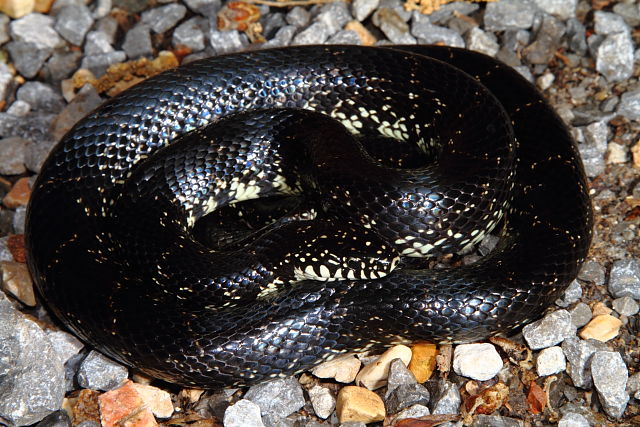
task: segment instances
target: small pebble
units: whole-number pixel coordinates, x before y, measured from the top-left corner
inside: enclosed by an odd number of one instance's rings
[[[274,415],[283,418],[297,411],[304,406],[305,402],[302,388],[297,380],[293,376],[281,379],[276,379],[252,386],[243,397],[253,402],[259,406],[262,415]]]
[[[605,270],[603,266],[599,263],[594,261],[588,261],[584,263],[578,275],[579,279],[584,281],[591,282],[597,285],[603,285],[605,282]],[[605,139],[607,138],[608,131],[605,126],[600,126]]]
[[[591,425],[587,419],[582,415],[578,413],[572,412],[564,414],[558,423],[558,427],[590,427]]]
[[[571,316],[571,320],[575,327],[579,328],[585,325],[592,319],[593,315],[590,307],[585,303],[578,303],[570,312]]]
[[[327,419],[335,409],[336,405],[336,399],[328,388],[316,385],[307,391],[315,414],[322,419]]]
[[[531,349],[536,350],[553,346],[560,343],[566,338],[574,336],[576,332],[576,328],[571,321],[571,316],[568,311],[561,309],[546,315],[543,319],[528,325],[523,328],[523,335],[527,343]]]
[[[413,373],[409,370],[402,360],[398,358],[391,361],[389,368],[388,381],[387,386],[387,390],[385,396],[388,397],[394,389],[402,385],[410,385],[417,384],[416,378]]]
[[[124,42],[122,46],[128,58],[132,59],[136,59],[140,57],[151,57],[153,54],[153,49],[150,30],[149,26],[145,24],[139,24],[127,32]]]
[[[23,138],[17,137],[10,137],[8,138],[0,139],[0,174],[5,175],[18,175],[26,172],[25,159],[27,146],[29,142]]]
[[[565,20],[574,17],[576,12],[577,0],[534,0],[537,6],[543,11],[549,14],[557,16],[557,17]]]
[[[616,298],[628,296],[640,301],[640,263],[634,258],[629,258],[627,259],[615,261],[611,269],[608,287],[610,293]]]
[[[424,386],[416,383],[401,384],[394,388],[385,398],[385,406],[387,414],[395,414],[413,405],[420,404],[425,406],[429,404],[430,398],[430,393]]]
[[[565,370],[566,366],[566,360],[561,347],[553,346],[542,350],[539,354],[536,360],[536,368],[539,376],[546,376],[555,374]]]
[[[224,414],[224,420],[223,418],[224,427],[264,427],[261,416],[259,406],[247,399],[242,399],[227,408]]]
[[[625,80],[632,76],[634,60],[634,48],[630,33],[628,30],[607,35],[597,48],[596,53],[596,70],[602,74],[609,82],[616,82]]]
[[[128,377],[128,372],[127,368],[96,351],[92,350],[82,363],[78,372],[77,377],[78,384],[82,387],[94,390],[102,390],[104,391],[114,389],[122,385]]]
[[[382,399],[375,393],[363,387],[349,386],[345,386],[339,392],[336,405],[336,411],[340,423],[355,422],[371,423],[381,421],[385,418],[385,408]]]
[[[87,33],[92,26],[94,21],[89,9],[83,5],[71,4],[61,8],[56,17],[55,29],[61,36],[72,44],[77,46],[81,46]]]
[[[573,280],[566,289],[564,293],[563,298],[556,300],[556,305],[564,308],[578,301],[582,296],[582,289],[580,284],[577,280]]]
[[[354,381],[360,369],[361,361],[352,354],[345,354],[337,357],[329,361],[321,363],[312,369],[312,374],[319,378],[331,378],[342,383],[350,383]]]
[[[12,209],[27,205],[31,194],[31,190],[29,184],[29,177],[22,177],[15,182],[8,193],[4,197],[2,201],[5,207]]]
[[[455,414],[459,413],[461,403],[461,396],[458,387],[455,383],[445,380],[439,380],[437,393],[433,400],[433,414]]]
[[[587,340],[582,340],[577,337],[572,337],[565,340],[561,346],[569,365],[567,370],[575,386],[582,388],[588,388],[592,386],[591,369],[591,357],[596,351],[603,350],[607,350],[606,344],[596,340],[591,339]]]
[[[612,306],[615,311],[621,315],[628,316],[634,316],[639,312],[640,308],[638,303],[632,298],[628,296],[625,296],[620,298],[616,299],[612,302]]]
[[[32,307],[36,306],[36,302],[32,279],[26,264],[20,262],[8,261],[0,261],[0,266],[2,282],[0,286],[3,291],[7,292],[16,298],[21,302],[27,306]]]
[[[617,113],[625,117],[630,120],[640,120],[640,88],[635,90],[626,92],[622,94],[620,98],[620,102],[617,109]]]
[[[618,336],[621,325],[622,327],[622,322],[617,318],[608,314],[596,315],[579,333],[581,338],[586,339],[592,338],[602,342],[605,342]]]
[[[166,391],[150,385],[136,383],[132,383],[132,385],[140,397],[145,407],[151,410],[154,416],[163,419],[168,419],[173,414],[174,409],[170,393]]]
[[[627,150],[625,146],[611,141],[608,145],[608,149],[607,164],[621,164],[626,163],[627,159]]]
[[[363,386],[370,390],[375,390],[387,384],[387,379],[389,372],[389,366],[394,359],[401,359],[405,365],[409,365],[412,355],[411,350],[409,347],[402,345],[398,345],[389,349],[373,362],[362,368],[356,378],[356,384]]]
[[[185,6],[176,3],[170,4],[150,9],[142,13],[141,20],[142,23],[149,25],[152,31],[159,34],[169,30],[175,26],[185,15],[187,10]]]
[[[501,358],[493,345],[488,343],[478,343],[476,344],[465,344],[456,346],[453,359],[453,367],[456,373],[459,375],[481,381],[485,381],[494,377],[503,368],[503,362]]]
[[[408,367],[415,377],[418,383],[423,383],[429,379],[435,370],[436,364],[436,358],[438,351],[435,344],[425,343],[418,343],[411,346],[412,357]]]
[[[417,418],[426,416],[431,414],[427,406],[419,404],[415,404],[397,413],[393,418],[393,424],[401,420],[412,418]]]
[[[617,418],[622,416],[627,404],[629,397],[626,391],[626,386],[629,374],[626,366],[619,352],[605,351],[597,351],[593,356],[591,364],[592,375],[594,384],[606,413],[613,418]]]
[[[467,34],[466,41],[466,45],[468,49],[480,52],[490,56],[495,56],[499,49],[496,36],[492,33],[488,33],[475,26]]]
[[[531,28],[536,10],[535,5],[531,2],[524,2],[517,0],[504,0],[497,2],[493,2],[487,3],[484,16],[484,20],[485,28],[489,31],[502,31],[512,29],[526,29]]]

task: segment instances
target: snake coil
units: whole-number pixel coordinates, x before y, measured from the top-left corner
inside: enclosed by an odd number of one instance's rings
[[[28,263],[38,289],[51,311],[79,336],[103,352],[154,377],[185,385],[215,387],[247,384],[300,371],[339,353],[412,340],[463,342],[512,331],[541,315],[575,276],[590,246],[592,215],[585,176],[575,144],[561,121],[533,86],[507,66],[487,56],[460,49],[432,46],[365,47],[349,46],[303,46],[226,55],[198,61],[155,76],[114,97],[77,124],[52,151],[35,184],[27,216]],[[316,220],[284,220],[245,247],[215,251],[193,238],[191,231],[196,222],[210,212],[246,199],[304,192],[317,193],[327,198],[315,204]],[[431,269],[396,268],[397,253],[410,257],[455,252],[474,245],[502,220],[504,228],[498,247],[477,262],[457,268]],[[405,156],[396,147],[412,149],[417,155]]]

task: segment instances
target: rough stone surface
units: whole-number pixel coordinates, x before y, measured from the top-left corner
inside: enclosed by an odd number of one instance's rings
[[[114,51],[96,55],[86,56],[82,59],[81,68],[87,68],[96,76],[102,76],[106,70],[110,65],[123,62],[126,60],[126,53],[123,51]]]
[[[409,365],[412,355],[410,348],[403,345],[398,345],[389,349],[378,358],[361,369],[356,378],[356,384],[361,385],[371,390],[374,390],[387,384],[387,380],[391,363],[396,359],[401,359],[405,365]]]
[[[276,415],[283,418],[300,409],[305,403],[302,389],[296,378],[291,377],[283,379],[277,379],[253,386],[245,394],[244,398],[253,402],[259,406],[263,415]]]
[[[635,258],[628,258],[630,259],[619,260],[614,262],[611,269],[608,287],[610,293],[616,298],[628,296],[640,301],[640,264]]]
[[[505,417],[497,415],[478,415],[474,417],[471,427],[524,427],[525,425],[523,421],[513,418],[509,417]]]
[[[355,19],[362,22],[379,6],[380,0],[354,0],[352,3],[352,13]]]
[[[564,308],[578,301],[582,296],[582,288],[580,284],[577,280],[573,280],[567,288],[564,293],[563,298],[556,300],[556,305]]]
[[[62,363],[66,363],[69,359],[79,353],[84,346],[76,337],[66,332],[59,330],[47,330],[47,335],[53,347],[57,353]]]
[[[555,346],[553,347],[545,348],[539,353],[536,362],[537,373],[541,376],[546,376],[556,374],[566,369],[566,360],[561,347]]]
[[[235,30],[227,31],[219,31],[211,28],[209,32],[209,38],[210,44],[217,54],[227,53],[241,50],[244,48],[246,37],[241,36],[239,32]]]
[[[32,110],[55,113],[59,113],[64,105],[64,101],[61,95],[57,92],[49,85],[36,81],[31,82],[27,82],[20,87],[17,92],[17,99],[27,102],[30,106]]]
[[[332,378],[339,382],[348,383],[354,381],[360,369],[361,361],[352,354],[347,354],[345,355],[339,356],[329,361],[320,364],[313,368],[312,374],[320,378]]]
[[[141,21],[149,26],[154,33],[162,33],[174,27],[185,15],[187,10],[185,6],[175,3],[151,9],[142,13],[142,17]]]
[[[640,311],[640,307],[638,303],[632,298],[627,296],[613,300],[612,305],[613,309],[621,315],[628,316],[634,316]]]
[[[604,408],[608,415],[615,418],[620,417],[623,413],[626,407],[629,397],[626,391],[626,386],[628,378],[628,372],[627,367],[619,353],[610,351],[597,351],[593,356],[591,364],[592,375],[594,384]]]
[[[572,412],[564,414],[558,423],[558,427],[590,427],[591,424],[589,422],[584,416],[578,413]]]
[[[389,372],[387,382],[387,389],[386,396],[388,397],[394,389],[401,385],[409,385],[416,384],[417,381],[413,373],[410,371],[402,360],[398,358],[391,361],[389,368]]]
[[[314,387],[308,390],[309,397],[315,414],[322,419],[327,419],[335,409],[336,403],[336,399],[328,388],[317,385],[316,384]]]
[[[608,341],[618,336],[622,322],[617,318],[609,314],[601,314],[596,316],[579,332],[580,338],[587,339],[591,338],[604,342]]]
[[[89,353],[82,363],[78,372],[77,377],[78,384],[82,387],[94,390],[100,390],[107,391],[118,387],[128,378],[128,372],[127,368],[110,359],[95,350]]]
[[[28,141],[19,137],[8,137],[0,140],[0,174],[7,175],[17,175],[26,172],[25,159]]]
[[[416,383],[407,383],[399,385],[389,392],[385,400],[385,406],[387,414],[393,414],[417,404],[428,406],[430,399],[430,393],[424,386]]]
[[[539,8],[545,12],[556,16],[562,19],[568,19],[574,17],[576,12],[577,0],[534,0],[536,4]]]
[[[55,29],[61,36],[72,44],[77,46],[81,46],[87,33],[93,24],[93,18],[88,8],[83,5],[69,5],[62,8],[58,13],[56,17]]]
[[[416,37],[421,44],[442,44],[455,47],[465,47],[465,43],[461,35],[457,32],[448,28],[432,25],[428,20],[424,19],[418,21],[414,19],[411,29],[411,34]]]
[[[125,37],[125,40],[122,46],[128,58],[133,59],[145,56],[149,57],[153,55],[153,49],[151,39],[151,35],[149,26],[145,24],[140,24],[128,31]]]
[[[523,335],[527,343],[531,349],[536,350],[553,346],[560,343],[566,338],[574,336],[576,332],[576,328],[571,321],[571,316],[567,310],[558,310],[546,315],[543,319],[528,325],[523,328]]]
[[[630,77],[633,71],[634,57],[634,49],[632,40],[629,32],[620,32],[607,35],[597,48],[596,53],[596,70],[606,77],[610,82],[614,82],[626,80]]]
[[[459,409],[462,402],[458,387],[455,383],[445,380],[440,380],[438,383],[437,393],[433,400],[432,413],[435,414],[455,414],[459,413]]]
[[[568,362],[567,370],[570,375],[574,385],[581,388],[588,388],[592,386],[591,369],[591,358],[596,351],[608,349],[605,344],[596,340],[581,340],[576,337],[572,337],[565,340],[561,346]]]
[[[624,116],[630,120],[640,120],[640,88],[635,90],[623,93],[620,98],[620,102],[618,106],[617,113]]]
[[[225,427],[264,427],[261,417],[259,406],[247,399],[242,399],[237,402],[226,409],[223,421]]]
[[[571,320],[574,325],[579,328],[587,324],[591,320],[592,316],[592,312],[590,307],[585,303],[578,303],[570,312],[571,316]]]
[[[34,44],[38,48],[51,48],[61,47],[64,43],[56,31],[53,27],[55,21],[52,17],[38,13],[31,13],[19,19],[12,21],[10,25],[10,32],[13,40]]]
[[[193,18],[184,22],[177,27],[176,28],[173,33],[173,39],[172,41],[174,46],[185,46],[195,52],[203,50],[205,47],[205,40],[204,33],[199,23],[199,18]]]
[[[536,8],[533,2],[526,0],[504,0],[497,2],[492,2],[487,4],[484,16],[484,20],[485,28],[489,31],[502,31],[510,29],[527,29],[532,26]]]
[[[18,41],[13,41],[6,44],[6,48],[12,60],[13,64],[20,74],[27,78],[34,78],[36,75],[52,52],[52,49],[47,47],[40,47],[33,43]]]
[[[502,369],[503,363],[501,358],[493,345],[488,343],[472,344],[457,345],[454,351],[453,364],[454,371],[459,375],[482,381],[492,378]]]
[[[109,36],[105,33],[100,31],[91,31],[86,35],[86,39],[84,48],[84,52],[88,55],[97,55],[114,51],[114,49],[111,44]]]
[[[27,425],[34,424],[61,407],[65,392],[63,364],[44,331],[34,322],[28,319],[15,309],[4,293],[0,292],[0,380],[0,419],[15,425]]]
[[[615,13],[598,10],[594,12],[594,29],[597,34],[605,35],[622,32],[629,31],[629,30],[622,16]]]
[[[468,49],[480,52],[490,56],[495,56],[500,48],[496,37],[493,33],[488,33],[476,27],[475,27],[467,33],[466,43]],[[491,4],[497,4],[496,2]]]

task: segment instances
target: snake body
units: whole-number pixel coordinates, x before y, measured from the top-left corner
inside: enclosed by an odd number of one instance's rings
[[[298,372],[343,352],[417,340],[464,342],[509,333],[540,316],[575,276],[590,246],[592,215],[584,172],[574,143],[563,123],[533,86],[507,66],[485,55],[460,49],[431,46],[382,47],[304,46],[226,55],[198,61],[155,76],[121,93],[79,122],[52,151],[34,186],[27,219],[28,263],[38,289],[51,311],[79,336],[108,355],[160,379],[191,386],[218,387],[252,383]],[[212,250],[192,237],[193,224],[210,212],[246,199],[307,192],[328,198],[315,205],[316,220],[288,220],[264,230],[254,242],[225,250]],[[476,244],[502,220],[505,226],[498,247],[477,262],[457,268],[428,269],[396,268],[397,253],[410,257],[456,252]],[[396,152],[394,146],[412,146],[436,163],[427,165],[406,159],[384,162]]]

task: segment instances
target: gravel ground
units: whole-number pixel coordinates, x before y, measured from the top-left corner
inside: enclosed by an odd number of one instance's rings
[[[446,425],[501,426],[548,425],[576,426],[603,425],[640,425],[639,318],[640,284],[640,93],[639,73],[640,7],[637,1],[581,0],[502,0],[485,4],[459,2],[447,4],[427,15],[435,1],[366,0],[283,7],[205,0],[166,1],[100,0],[86,4],[81,0],[36,1],[19,0],[0,2],[0,104],[0,237],[0,267],[5,295],[0,291],[0,424],[56,426],[77,425],[153,425],[156,421],[170,425],[281,426],[331,426],[347,419],[347,411],[359,414],[349,426],[372,422],[389,424],[409,426]],[[401,362],[390,362],[388,385],[359,399],[355,393],[365,389],[342,388],[356,359],[343,360],[342,371],[328,379],[322,372],[239,390],[204,392],[153,382],[101,356],[55,326],[34,296],[24,262],[22,237],[29,186],[48,150],[74,122],[111,95],[157,71],[199,58],[237,50],[293,44],[330,43],[384,44],[389,43],[437,43],[470,48],[497,57],[517,69],[540,88],[570,126],[579,145],[590,182],[596,216],[594,241],[588,262],[551,313],[508,341],[495,341],[477,346],[456,346],[451,364],[451,348],[441,347],[437,371],[421,386]],[[143,405],[136,399],[120,421],[113,408],[126,407],[122,400],[112,400],[115,391],[134,390],[145,397]],[[389,359],[412,357],[400,347]],[[433,349],[413,348],[413,357],[428,353]]]

